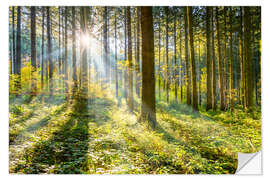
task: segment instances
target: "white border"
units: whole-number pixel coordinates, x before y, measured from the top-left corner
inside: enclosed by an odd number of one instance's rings
[[[139,178],[153,178],[156,180],[168,178],[177,179],[187,178],[189,179],[200,178],[205,179],[228,178],[240,178],[265,179],[270,173],[268,169],[270,166],[266,159],[270,160],[269,155],[265,152],[269,152],[269,139],[270,118],[269,114],[270,104],[270,81],[269,83],[270,75],[270,58],[269,54],[270,50],[270,30],[269,25],[270,11],[269,0],[134,0],[66,0],[56,0],[52,1],[48,0],[5,0],[1,2],[0,11],[0,17],[1,23],[0,34],[1,38],[0,49],[0,80],[1,84],[0,101],[0,137],[1,141],[0,156],[0,175],[1,179],[15,179],[17,178],[30,180],[28,179],[68,178],[72,179],[76,176],[58,175],[59,176],[51,175],[39,175],[38,177],[34,175],[9,175],[8,172],[8,6],[17,5],[22,5],[26,6],[33,5],[45,5],[49,6],[66,5],[70,6],[74,5],[78,6],[83,5],[110,5],[114,6],[133,5],[137,6],[140,5],[151,5],[155,6],[160,5],[164,6],[169,5],[181,6],[184,5],[192,5],[225,6],[223,5],[232,6],[246,5],[253,6],[262,6],[262,83],[262,120],[263,128],[262,126],[263,142],[263,167],[265,167],[263,171],[264,176],[250,176],[228,175],[219,176],[203,175],[145,175],[115,175],[111,176],[105,175],[80,175],[75,177],[84,179],[95,178],[103,179],[107,178],[114,179],[125,179],[127,178],[136,180]]]

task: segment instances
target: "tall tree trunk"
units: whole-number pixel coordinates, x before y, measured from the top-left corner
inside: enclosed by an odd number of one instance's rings
[[[77,73],[76,56],[76,13],[74,5],[72,8],[72,69],[73,69],[72,73],[72,77],[74,85],[74,90],[76,90],[77,86]]]
[[[161,86],[161,67],[160,63],[161,57],[161,24],[160,20],[161,22],[161,17],[159,17],[159,26],[158,24],[159,30],[159,34],[158,36],[159,40],[158,38],[159,42],[158,40],[159,44],[158,46],[159,50],[159,54],[158,67],[158,76],[159,82],[158,80],[159,94],[159,100],[161,100],[161,88],[160,90]]]
[[[115,9],[115,23],[114,21],[115,28],[114,26],[115,30],[114,38],[115,42],[115,83],[116,95],[117,99],[119,95],[118,94],[118,71],[117,56],[117,17],[116,15],[117,9]]]
[[[82,80],[82,87],[81,85],[83,95],[85,96],[87,95],[88,87],[88,72],[87,55],[87,49],[86,45],[82,43],[82,38],[81,40],[80,46],[81,60],[82,64],[81,69],[82,77],[81,82]],[[87,32],[88,27],[87,22],[88,22],[87,13],[87,7],[80,7],[80,15],[81,33],[85,35],[88,34],[88,30]]]
[[[199,38],[199,54],[198,52],[199,56],[199,59],[198,57],[199,61],[199,77],[198,75],[199,79],[199,87],[198,89],[199,93],[198,91],[199,95],[199,105],[201,105],[201,52],[200,47],[201,49],[200,44],[201,44],[200,40],[200,36]]]
[[[183,100],[183,69],[182,54],[182,36],[181,29],[182,31],[181,20],[181,16],[179,19],[179,27],[180,25],[179,34],[179,45],[180,51],[179,49],[180,55],[179,53],[180,65],[179,73],[180,75],[180,101],[182,104]]]
[[[36,92],[37,88],[36,84],[36,80],[34,76],[34,72],[36,71],[36,11],[35,6],[31,6],[31,37],[31,63],[32,69],[31,74],[31,78],[32,84],[31,82],[32,87],[31,88],[32,94],[33,96]]]
[[[42,10],[42,37],[41,52],[41,57],[42,55],[41,60],[41,89],[43,89],[44,83],[44,62],[45,64],[44,60],[45,62],[44,51],[44,34],[45,18],[45,8],[43,5]]]
[[[58,35],[59,44],[58,57],[58,66],[59,72],[58,72],[60,76],[61,72],[61,7],[58,8],[59,22],[58,21],[59,25],[59,35],[58,33],[59,37]]]
[[[65,45],[64,60],[63,66],[64,72],[64,85],[65,93],[67,94],[68,92],[68,64],[68,37],[67,32],[68,26],[67,22],[68,14],[68,7],[65,7],[64,19],[65,23],[64,30],[64,47]],[[68,98],[68,94],[67,96],[66,94],[66,98]]]
[[[228,70],[227,65],[227,9],[228,8],[224,7],[223,15],[224,19],[224,72],[223,70],[224,78],[224,99],[225,109],[227,109],[228,97],[228,90],[227,86],[228,82],[227,77],[228,77],[227,72],[227,68]]]
[[[153,24],[152,11],[152,7],[142,7],[141,10],[141,19],[142,41],[142,95],[141,102],[142,100],[141,107],[141,119],[143,120],[147,120],[152,127],[153,128],[155,128],[157,123],[156,120],[155,99],[155,82],[154,53],[154,39]]]
[[[166,21],[166,100],[168,104],[169,100],[169,64],[168,60],[169,62],[168,47],[168,17],[169,19],[168,14],[169,12],[168,7],[168,6],[165,7]]]
[[[185,25],[185,61],[186,79],[185,77],[186,81],[186,92],[187,96],[186,94],[187,104],[190,105],[191,105],[191,95],[190,88],[191,84],[190,79],[190,74],[189,59],[189,55],[188,48],[189,50],[188,39],[188,21],[187,14],[187,10],[185,7],[184,11]]]
[[[15,72],[15,64],[16,58],[16,54],[15,50],[16,52],[15,39],[15,8],[13,5],[12,10],[12,61],[11,59],[12,63],[11,69],[12,69],[11,73],[14,74]]]
[[[246,95],[247,100],[246,104],[248,109],[252,108],[253,106],[253,95],[254,97],[253,90],[254,92],[252,77],[253,73],[252,72],[252,67],[251,48],[251,38],[250,15],[250,7],[246,6],[248,7],[244,7],[244,42],[245,56],[245,60],[247,68],[246,75],[247,73],[247,82],[246,87],[247,97]]]
[[[177,93],[178,85],[178,67],[176,53],[177,53],[176,46],[176,14],[174,17],[174,82],[175,88],[174,86],[175,92],[175,101],[177,104],[177,95],[178,91]]]
[[[206,110],[212,109],[212,99],[211,78],[211,60],[211,52],[210,29],[210,22],[211,12],[210,8],[212,7],[206,7],[206,37],[207,43],[206,41],[207,49],[207,99]]]
[[[48,40],[47,47],[47,57],[48,61],[47,61],[49,64],[49,81],[50,95],[52,95],[53,86],[52,79],[53,72],[52,57],[51,39],[51,30],[50,13],[50,7],[47,7],[47,42]]]
[[[140,9],[141,8],[137,7],[137,32],[136,49],[136,92],[138,97],[140,97],[140,82],[139,84],[140,80]]]
[[[232,33],[232,6],[230,9],[229,21],[230,19],[230,32],[229,30],[230,36],[230,109],[233,110],[234,106],[234,80],[233,65],[234,61],[233,63],[233,56],[232,47],[233,43],[231,42],[233,42]]]
[[[214,34],[214,11],[212,6],[211,8],[211,24],[212,28],[211,32],[212,36],[211,38],[212,44],[212,107],[214,111],[215,111],[217,107],[216,100],[216,70],[215,55],[215,51]]]
[[[15,85],[16,83],[16,89],[19,90],[21,89],[21,8],[19,5],[17,8],[17,29],[16,46],[16,57],[15,74],[19,75],[18,76],[18,80],[17,78]]]
[[[125,42],[124,49],[124,60],[126,63],[127,59],[127,9],[125,6],[125,18],[124,27],[125,25],[124,32],[124,44]],[[128,93],[128,75],[127,70],[128,72],[126,65],[124,68],[124,96],[127,101]]]
[[[243,15],[242,11],[243,11],[242,7],[240,7],[240,28],[239,33],[240,31],[239,37],[240,49],[239,47],[240,53],[241,70],[241,102],[242,100],[241,105],[242,103],[244,110],[246,107],[246,102],[245,98],[246,100],[245,93],[245,76],[244,72],[245,66],[244,56],[243,39]]]
[[[133,66],[132,59],[132,46],[131,29],[131,21],[130,8],[128,5],[127,10],[127,24],[128,42],[128,105],[131,112],[133,111],[133,74],[132,70]]]
[[[224,97],[224,90],[223,83],[224,85],[223,78],[223,73],[222,69],[223,69],[222,65],[222,61],[221,50],[220,33],[219,28],[219,9],[220,8],[216,7],[216,26],[217,36],[218,48],[217,46],[218,50],[218,61],[219,77],[219,86],[220,104],[220,108],[221,110],[225,110]]]
[[[108,54],[108,31],[107,27],[108,28],[107,11],[107,7],[105,5],[104,9],[103,20],[104,24],[103,31],[103,38],[104,54],[104,61],[105,67],[104,67],[105,69],[106,83],[108,83],[109,77],[109,73],[108,68],[109,70]]]
[[[187,8],[186,6],[188,18],[189,39],[190,49],[189,47],[190,53],[190,62],[191,66],[192,84],[192,103],[194,110],[198,110],[198,100],[196,76],[196,70],[194,54],[193,30],[193,22],[192,11],[192,7],[188,6]]]

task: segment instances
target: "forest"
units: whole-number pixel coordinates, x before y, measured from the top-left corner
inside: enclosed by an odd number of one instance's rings
[[[9,6],[9,153],[9,173],[30,174],[234,174],[237,168],[237,152],[253,153],[261,150],[261,8],[256,6],[152,6],[122,6],[118,7],[108,6]]]

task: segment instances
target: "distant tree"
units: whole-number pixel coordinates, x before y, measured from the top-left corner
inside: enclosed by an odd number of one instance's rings
[[[212,71],[211,64],[211,48],[210,25],[211,11],[211,7],[206,7],[206,37],[207,43],[206,41],[207,49],[207,99],[206,110],[212,109],[212,99],[211,78]]]
[[[35,72],[36,68],[36,10],[35,6],[31,6],[31,37],[31,59],[32,73],[31,71],[32,75],[31,78],[32,84],[30,85],[32,85],[31,89],[32,93],[32,96],[35,92],[36,94],[36,84],[35,80],[36,81],[33,77],[33,73]]]
[[[19,75],[18,76],[18,79],[16,81],[16,86],[17,90],[20,90],[21,88],[21,8],[19,5],[17,8],[17,29],[16,46],[16,55],[15,70],[15,74]]]

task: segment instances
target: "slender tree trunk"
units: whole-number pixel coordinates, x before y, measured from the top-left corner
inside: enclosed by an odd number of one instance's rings
[[[76,90],[77,86],[77,73],[76,56],[76,13],[74,5],[72,8],[72,66],[73,70],[72,73],[72,77],[74,85],[74,90]]]
[[[186,6],[188,18],[189,39],[190,49],[189,47],[190,53],[190,58],[192,81],[192,103],[194,110],[198,110],[198,100],[196,76],[196,68],[195,63],[194,50],[193,33],[193,22],[192,11],[192,7],[188,6],[187,8]]]
[[[244,6],[244,36],[245,60],[247,68],[246,75],[247,73],[247,79],[246,90],[247,94],[246,99],[247,97],[247,102],[246,104],[248,109],[249,109],[250,111],[253,106],[253,95],[254,97],[253,90],[254,92],[252,77],[253,73],[252,72],[252,67],[251,48],[251,38],[250,15],[250,7],[246,6],[245,8]]]
[[[31,64],[32,68],[31,75],[31,81],[32,81],[31,85],[32,85],[31,89],[32,93],[30,94],[34,95],[36,92],[37,88],[36,84],[36,80],[34,76],[34,72],[36,71],[36,10],[34,6],[31,6],[31,37]]]
[[[182,35],[181,31],[182,29],[181,22],[181,18],[180,16],[179,23],[180,28],[179,33],[179,45],[180,51],[179,49],[180,55],[179,54],[180,63],[180,67],[179,71],[180,77],[180,100],[182,104],[183,100],[183,69],[182,54]]]
[[[218,47],[217,45],[218,51],[218,61],[219,77],[219,85],[220,101],[220,108],[222,111],[225,110],[224,97],[224,90],[223,83],[224,85],[223,78],[224,77],[222,71],[223,73],[222,69],[223,69],[222,65],[222,61],[221,50],[220,33],[219,28],[219,9],[220,8],[216,7],[216,25],[217,37]]]
[[[82,42],[82,38],[81,41],[80,46],[81,58],[82,64],[81,69],[82,77],[81,82],[82,80],[82,87],[81,85],[83,95],[85,96],[87,95],[88,87],[88,72],[87,55],[87,48]],[[87,7],[80,7],[80,15],[81,33],[86,34],[84,35],[88,34],[88,30],[87,32],[88,27],[87,22],[88,22],[87,13]]]
[[[131,29],[131,21],[130,8],[128,5],[127,10],[127,24],[128,42],[128,105],[131,112],[133,111],[133,74],[132,70],[133,66],[132,59],[132,46]]]
[[[16,55],[16,51],[15,46],[16,48],[15,43],[15,14],[14,16],[15,12],[15,8],[13,5],[12,10],[12,61],[11,59],[12,63],[11,68],[12,69],[11,73],[14,74],[15,72],[15,67]]]
[[[47,62],[49,63],[49,81],[50,95],[52,95],[53,86],[52,79],[53,72],[52,57],[51,39],[51,30],[50,13],[50,7],[47,7],[47,42],[48,40],[47,47],[47,60],[48,58]]]
[[[104,23],[103,32],[103,38],[104,54],[104,61],[105,67],[104,67],[105,69],[106,83],[108,83],[109,77],[109,73],[108,68],[109,70],[108,54],[108,28],[107,30],[108,26],[107,13],[107,8],[105,5],[104,10],[103,19]]]
[[[65,23],[64,32],[64,47],[65,45],[64,60],[63,66],[64,72],[64,85],[65,93],[67,94],[68,92],[68,65],[67,67],[68,63],[68,39],[67,32],[68,24],[67,26],[68,11],[68,7],[65,7],[64,19]],[[68,98],[68,94],[67,96],[66,94],[66,98]]]
[[[169,100],[169,62],[168,47],[168,17],[169,19],[168,14],[169,12],[168,7],[168,6],[165,7],[166,21],[166,100],[168,104]]]
[[[17,78],[15,85],[16,83],[16,89],[19,90],[21,89],[21,8],[19,5],[17,8],[17,31],[16,48],[16,57],[15,74],[19,75],[18,76],[18,80]]]
[[[115,28],[114,26],[115,30],[114,38],[115,42],[115,83],[116,95],[117,99],[119,95],[118,94],[118,72],[117,57],[117,24],[116,9],[115,12],[115,23],[114,21]]]
[[[43,89],[44,83],[44,63],[45,59],[44,54],[44,34],[45,18],[45,8],[43,5],[42,10],[42,37],[41,52],[41,57],[42,55],[41,60],[41,89]]]
[[[212,107],[214,111],[217,109],[216,98],[216,70],[215,55],[215,51],[214,34],[214,11],[212,6],[211,9],[211,22],[212,28],[211,32],[212,36],[211,38],[212,42]]]
[[[229,17],[230,23],[230,32],[229,30],[230,36],[230,109],[233,110],[234,108],[234,80],[233,65],[234,62],[233,61],[232,47],[233,43],[231,42],[233,42],[232,33],[232,8],[230,8],[230,13]]]
[[[223,70],[224,74],[224,99],[225,109],[227,109],[228,105],[227,106],[228,100],[228,90],[227,86],[228,82],[227,73],[227,9],[228,8],[224,7],[223,16],[224,14],[224,72]]]
[[[137,32],[136,49],[136,92],[138,97],[140,97],[140,82],[139,84],[140,80],[140,9],[141,8],[137,7]]]
[[[206,110],[212,109],[212,99],[211,78],[211,52],[210,29],[210,22],[211,12],[210,7],[206,7],[206,31],[207,49],[207,99]]]
[[[159,37],[158,41],[159,39],[158,43],[159,41],[158,49],[159,47],[159,53],[158,68],[158,78],[159,76],[158,80],[159,79],[158,83],[159,91],[159,100],[161,100],[161,88],[160,90],[161,86],[161,67],[160,63],[161,57],[161,24],[160,20],[161,22],[161,17],[159,17],[159,27],[158,25],[159,29],[159,34],[158,39]]]
[[[124,27],[125,25],[124,32],[124,44],[125,42],[124,49],[124,60],[126,63],[127,59],[127,9],[125,6],[125,18]],[[128,93],[128,75],[127,70],[128,72],[126,65],[124,68],[124,96],[127,101]]]
[[[61,72],[61,7],[58,8],[59,16],[59,23],[58,21],[59,25],[59,36],[58,37],[59,43],[58,58],[58,66],[59,72],[58,72],[60,76]]]
[[[198,88],[199,94],[199,105],[201,105],[201,55],[200,46],[201,42],[200,41],[200,37],[199,39],[199,54],[198,52],[199,56],[199,90]]]
[[[175,92],[175,101],[177,104],[177,95],[178,91],[177,93],[178,85],[178,67],[176,53],[177,53],[176,48],[176,16],[174,16],[174,82],[175,88],[174,86]]]
[[[152,11],[152,7],[142,7],[141,10],[141,19],[142,41],[142,93],[141,114],[141,119],[143,120],[147,120],[152,127],[153,128],[155,128],[157,123],[156,120],[155,99],[155,82],[154,53],[154,37],[153,26]]]
[[[187,14],[187,10],[185,7],[184,11],[185,25],[185,62],[186,68],[185,66],[186,74],[186,91],[187,95],[186,95],[187,100],[187,104],[190,105],[191,105],[191,101],[190,86],[191,86],[190,79],[189,62],[189,55],[188,48],[189,50],[188,41],[188,21]]]

